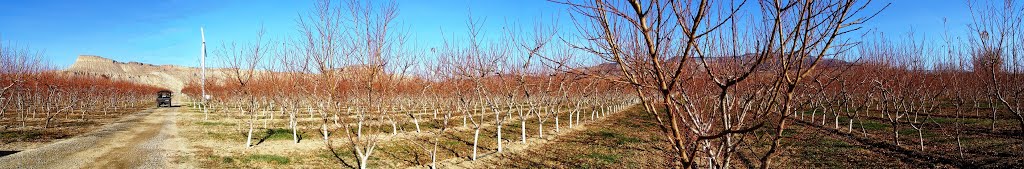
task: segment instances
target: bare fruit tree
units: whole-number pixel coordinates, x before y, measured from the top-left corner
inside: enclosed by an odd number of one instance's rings
[[[1016,116],[1020,131],[1024,131],[1024,94],[1024,57],[1024,23],[1024,4],[1017,1],[968,1],[968,6],[972,14],[973,23],[968,25],[970,31],[977,34],[969,37],[970,45],[967,49],[972,57],[973,69],[977,75],[984,79],[992,104],[1002,105],[1007,111]],[[997,106],[990,106],[993,114],[992,129],[995,130]]]
[[[676,150],[677,165],[686,168],[697,166],[729,168],[732,158],[745,134],[768,125],[773,129],[768,150],[760,153],[760,167],[765,168],[773,165],[772,158],[779,149],[788,118],[801,102],[795,99],[794,93],[807,82],[808,76],[815,71],[819,61],[845,51],[847,45],[841,44],[842,35],[858,29],[857,25],[868,20],[872,16],[860,17],[869,3],[852,0],[834,1],[796,1],[768,0],[752,2],[672,1],[608,1],[598,0],[589,2],[557,1],[569,6],[575,17],[578,33],[586,43],[571,45],[576,48],[615,64],[620,71],[621,76],[603,76],[602,79],[632,85],[647,112],[655,113],[661,128]],[[740,12],[748,5],[759,5],[760,16]],[[709,158],[710,162],[703,165],[695,164],[696,160]],[[748,40],[747,36],[752,36],[757,40]]]
[[[249,127],[247,133],[245,147],[252,147],[252,138],[258,114],[259,106],[257,102],[257,98],[248,87],[252,84],[249,83],[258,76],[257,69],[270,50],[268,44],[261,39],[266,30],[261,27],[258,31],[256,42],[239,45],[238,43],[224,44],[219,54],[223,59],[225,65],[231,69],[230,73],[228,73],[231,79],[230,83],[233,83],[239,87],[234,91],[238,98],[241,105],[237,105],[241,114],[250,116],[245,120]]]

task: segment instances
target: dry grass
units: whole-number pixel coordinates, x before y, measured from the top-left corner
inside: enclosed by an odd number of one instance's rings
[[[496,153],[495,126],[490,121],[482,128],[479,145],[480,155],[479,161],[470,161],[472,149],[472,129],[461,127],[461,118],[452,118],[452,129],[439,138],[438,163],[445,168],[476,168],[480,167],[525,168],[547,167],[554,168],[667,168],[672,160],[671,149],[651,115],[638,108],[633,108],[596,121],[589,121],[589,115],[584,112],[585,126],[569,129],[562,120],[561,132],[554,132],[553,119],[545,122],[545,137],[537,138],[537,119],[527,119],[528,144],[520,143],[520,128],[517,115],[504,123],[503,132],[505,152]],[[925,152],[917,149],[917,131],[904,124],[900,128],[902,146],[896,146],[890,142],[891,125],[881,119],[864,118],[862,134],[860,123],[855,123],[853,133],[847,133],[844,118],[840,119],[841,130],[834,130],[831,116],[826,126],[796,120],[786,132],[785,149],[778,158],[782,166],[800,166],[818,168],[849,168],[968,167],[1006,167],[1023,165],[1021,139],[1014,137],[1016,123],[1008,120],[997,121],[998,129],[993,132],[987,129],[991,122],[983,118],[968,118],[961,120],[965,132],[961,137],[965,150],[965,158],[959,158],[955,139],[951,134],[954,120],[943,117],[928,118],[935,124],[925,125]],[[341,134],[331,136],[336,154],[328,151],[318,132],[318,118],[300,117],[300,134],[304,139],[297,144],[291,142],[291,134],[283,115],[268,123],[268,127],[258,129],[254,137],[259,144],[251,148],[243,147],[245,126],[238,126],[242,121],[226,116],[202,122],[202,114],[194,110],[185,114],[178,125],[184,126],[182,132],[196,150],[195,156],[201,167],[312,168],[356,166],[356,159]],[[429,155],[423,146],[431,145],[433,137],[426,133],[416,133],[410,121],[401,121],[398,136],[390,136],[390,125],[370,126],[368,131],[385,139],[371,157],[369,166],[373,168],[395,168],[424,167],[430,163]],[[763,151],[765,144],[758,144],[752,139],[746,144],[754,144],[753,149],[742,151],[733,161],[737,167],[754,166],[757,158],[751,152]],[[420,128],[426,132],[434,130],[429,120],[423,120]],[[257,126],[263,125],[261,120]]]
[[[356,166],[356,160],[344,136],[337,131],[331,137],[336,154],[328,150],[319,130],[321,120],[317,114],[310,118],[305,112],[298,114],[300,143],[293,143],[287,117],[275,111],[274,120],[270,120],[269,116],[261,116],[257,122],[254,134],[254,146],[250,148],[244,147],[245,135],[248,130],[247,123],[237,116],[237,112],[216,112],[210,116],[210,120],[203,121],[203,114],[196,109],[183,113],[178,125],[182,126],[182,136],[188,139],[196,153],[194,158],[201,167],[242,167],[275,168],[339,166]],[[383,138],[369,161],[369,166],[379,168],[399,168],[423,166],[430,164],[429,155],[425,149],[433,143],[433,134],[428,132],[436,132],[436,123],[424,115],[420,122],[422,133],[416,133],[414,124],[409,119],[399,120],[399,133],[392,136],[390,123],[375,124],[364,127],[364,135]],[[454,167],[468,164],[462,164],[471,159],[473,132],[470,124],[463,128],[461,116],[457,115],[451,119],[449,129],[439,139],[438,164]],[[526,124],[528,143],[524,145],[519,141],[521,129],[518,114],[512,114],[513,118],[503,123],[502,133],[506,152],[512,152],[534,146],[553,138],[570,132],[564,121],[565,113],[559,127],[561,132],[556,133],[553,120],[545,120],[545,138],[537,138],[538,122],[532,114]],[[492,113],[484,118],[479,141],[479,156],[481,160],[496,155],[496,129]],[[288,163],[274,162],[264,162],[260,160],[242,160],[250,157],[264,155],[280,157],[278,161],[289,161]],[[584,123],[591,123],[589,113],[583,113]],[[588,127],[576,127],[580,130]],[[507,114],[502,115],[507,118]]]

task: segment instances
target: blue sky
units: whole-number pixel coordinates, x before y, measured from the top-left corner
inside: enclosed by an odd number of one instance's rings
[[[98,55],[121,61],[133,61],[158,64],[170,64],[197,66],[199,51],[199,26],[205,26],[208,46],[212,48],[231,41],[246,42],[254,39],[259,25],[263,24],[267,31],[266,38],[282,38],[297,32],[295,20],[299,14],[304,14],[314,5],[312,0],[228,0],[218,1],[184,0],[121,1],[109,0],[74,1],[42,0],[0,1],[6,7],[0,11],[0,37],[3,41],[44,51],[47,60],[59,67],[67,67],[80,54]],[[437,46],[442,39],[441,32],[449,36],[465,34],[467,14],[470,10],[477,19],[486,19],[483,33],[498,34],[504,22],[517,22],[528,25],[542,15],[547,18],[566,17],[563,6],[542,0],[398,0],[399,12],[398,21],[401,28],[409,31],[411,46],[426,48]],[[948,18],[948,24],[953,33],[963,32],[970,18],[965,2],[952,0],[904,0],[898,1],[876,0],[878,6],[892,2],[891,6],[868,24],[864,28],[885,32],[889,36],[901,36],[913,29],[919,38],[926,37],[930,40],[940,40],[944,29],[943,18]],[[571,24],[568,19],[561,19],[562,24]]]

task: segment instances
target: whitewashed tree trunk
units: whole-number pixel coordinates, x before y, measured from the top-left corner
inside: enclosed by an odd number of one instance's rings
[[[418,120],[419,119],[415,116],[419,116],[417,115],[413,115],[413,121],[416,128],[416,132],[419,133],[421,132],[420,126]]]
[[[333,122],[335,127],[339,127],[340,125],[339,121],[340,119],[340,118],[337,113],[334,113],[333,116]]]
[[[479,135],[481,127],[478,124],[475,128],[474,134],[472,155],[472,159],[474,162],[477,158],[478,146]]]
[[[329,135],[327,127],[327,125],[322,123],[321,126],[323,138],[326,141],[330,140],[329,139]]]
[[[246,141],[246,148],[248,148],[252,147],[252,136],[254,128],[254,124],[250,119],[249,124],[249,128]]]
[[[921,151],[925,151],[925,147],[923,143],[924,142],[923,137],[923,133],[922,129],[918,129],[919,141],[919,146]]]
[[[500,119],[501,112],[497,110],[498,109],[492,107],[492,111],[494,111],[495,116],[496,130],[497,152],[502,152],[502,137],[501,132],[502,134],[503,121],[504,120]]]
[[[848,125],[848,132],[851,133],[852,133],[853,127],[852,129],[853,123],[853,118],[851,117],[848,122],[849,122]]]
[[[558,128],[560,128],[559,123],[559,118],[557,112],[554,117],[556,118],[554,118],[555,120],[555,131],[556,133],[559,132],[560,129]]]
[[[575,114],[576,120],[576,122],[575,123],[577,127],[580,127],[582,123],[581,122],[581,116],[580,118],[582,112],[583,111],[578,109],[578,107],[575,111],[576,115]]]
[[[273,107],[272,102],[269,103],[265,102],[261,105],[257,105],[259,106],[253,109],[260,111],[261,108],[259,107],[263,106],[262,107],[264,125],[263,128],[268,129],[269,129],[268,124],[268,122],[274,120],[273,111],[272,113]],[[268,114],[269,116],[269,120],[268,119]],[[267,106],[264,106],[262,105],[266,105]]]
[[[497,152],[502,152],[503,148],[502,130],[502,126],[504,125],[498,124],[497,127]]]
[[[392,131],[392,136],[397,135],[397,123],[393,118],[389,118],[390,123],[391,121]]]
[[[811,115],[810,117],[812,126],[814,123],[815,125],[816,120],[816,116],[817,118],[816,113],[818,111],[814,110],[813,110]]]
[[[436,164],[437,158],[437,152],[438,142],[435,137],[434,145],[433,143],[433,148],[431,152],[431,161],[430,168],[433,169],[437,169],[437,162]]]
[[[526,118],[524,114],[523,113],[522,109],[519,109],[518,112],[520,117],[521,123],[521,142],[524,144],[526,144],[526,126],[525,128],[526,122]]]
[[[268,114],[270,114],[270,120],[268,121],[274,121],[275,117],[275,113],[271,110],[275,110],[273,109],[275,108],[273,102],[270,102],[270,103],[266,109]]]
[[[574,124],[573,119],[573,117],[574,113],[570,111],[570,112],[566,113],[568,114],[567,120],[567,124],[570,129],[574,127],[573,122]]]
[[[362,136],[361,132],[362,134],[362,129],[364,118],[363,119],[362,115],[359,115],[357,122],[357,137],[361,137]]]
[[[358,146],[355,147],[359,162],[358,164],[360,169],[366,169],[368,164],[368,159],[372,153],[374,149],[375,145],[371,145],[364,153],[363,148],[364,147]]]
[[[827,117],[827,113],[825,112],[822,113],[821,125],[822,127],[826,127]]]
[[[590,118],[591,121],[595,120],[598,112],[597,112],[596,108],[595,110],[592,110]]]
[[[297,124],[295,111],[292,111],[288,114],[290,114],[290,126],[292,130],[293,138],[293,142],[295,143],[299,143],[299,139],[297,133]]]
[[[539,120],[538,125],[538,136],[539,138],[543,138],[544,136],[543,122],[544,122],[543,120]]]

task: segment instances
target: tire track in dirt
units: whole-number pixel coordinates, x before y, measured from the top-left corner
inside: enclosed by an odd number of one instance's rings
[[[34,149],[21,152],[0,158],[0,168],[190,168],[187,166],[178,166],[176,157],[187,152],[182,139],[178,138],[177,127],[175,123],[178,108],[162,108],[142,111],[125,117],[113,123],[106,125],[95,131]]]

